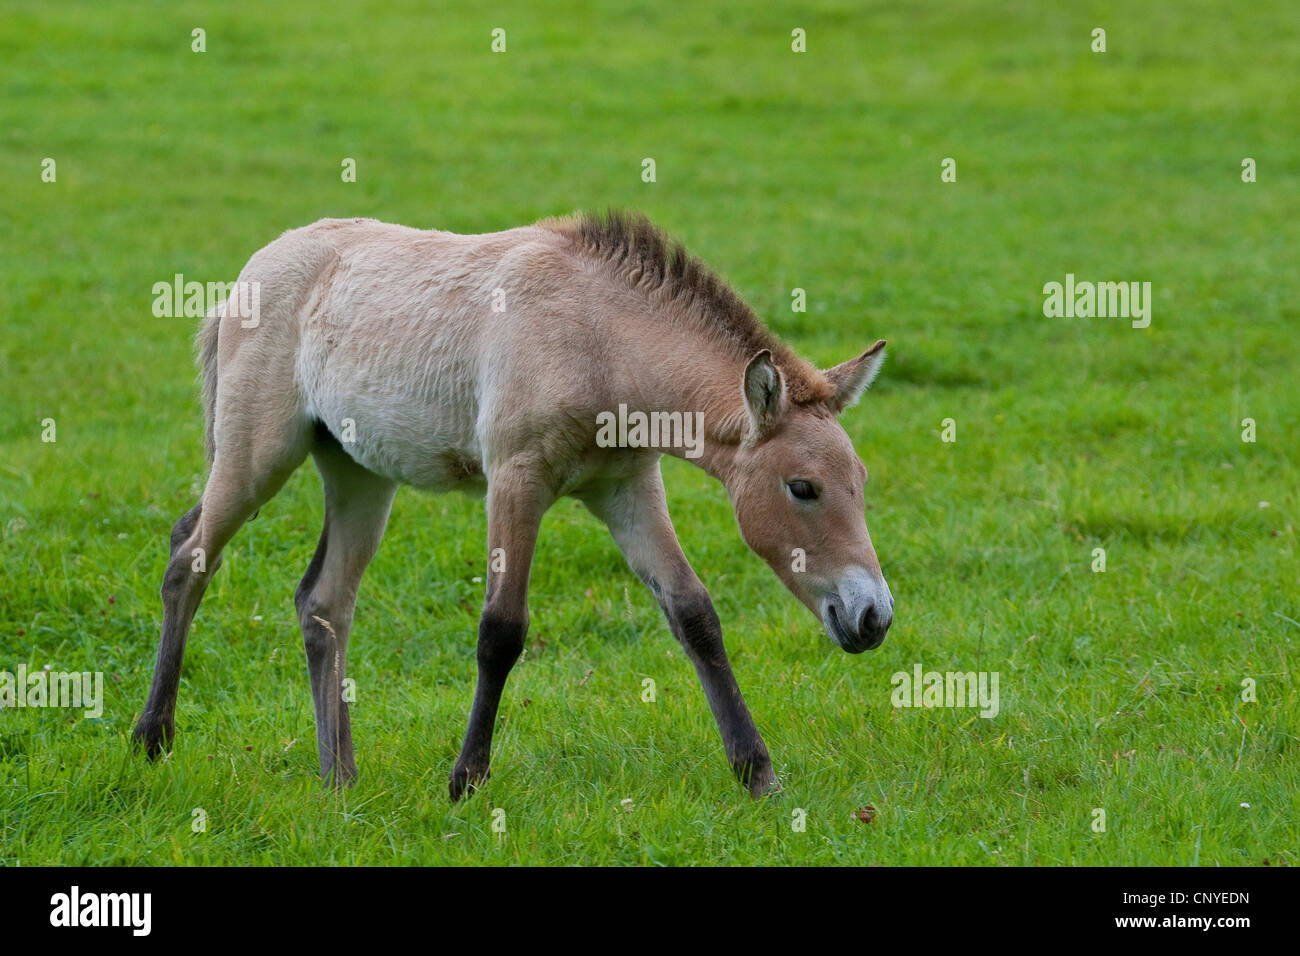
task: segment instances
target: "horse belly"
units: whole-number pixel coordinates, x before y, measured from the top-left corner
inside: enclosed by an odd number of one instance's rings
[[[352,458],[368,470],[418,488],[435,491],[460,490],[473,492],[484,487],[482,452],[476,431],[477,413],[472,372],[468,369],[441,369],[436,376],[418,375],[393,354],[371,366],[340,359],[336,352],[326,363],[308,391],[309,412],[319,419]]]
[[[348,454],[361,465],[374,472],[415,487],[431,491],[463,490],[473,492],[485,487],[481,452],[471,431],[445,419],[445,410],[413,406],[395,414],[392,406],[359,409],[354,442],[340,440]]]

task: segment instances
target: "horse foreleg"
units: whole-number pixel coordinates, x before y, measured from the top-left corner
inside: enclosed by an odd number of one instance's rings
[[[589,509],[605,522],[633,570],[655,594],[671,628],[695,668],[718,727],[729,762],[738,780],[756,797],[780,790],[767,750],[743,698],[726,653],[720,623],[708,592],[683,554],[668,513],[658,462],[653,468],[632,481],[606,487],[582,498]]]
[[[527,591],[529,573],[541,520],[550,501],[543,499],[538,469],[523,459],[514,459],[492,470],[488,477],[488,538],[489,548],[486,595],[479,626],[477,650],[478,677],[464,742],[448,784],[453,801],[488,778],[491,742],[498,708],[508,675],[523,650],[528,624]]]

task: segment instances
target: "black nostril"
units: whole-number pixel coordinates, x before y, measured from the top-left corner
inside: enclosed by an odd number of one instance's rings
[[[857,622],[857,632],[860,638],[878,638],[882,640],[892,622],[892,608],[886,607],[882,609],[880,605],[873,603],[862,611]]]

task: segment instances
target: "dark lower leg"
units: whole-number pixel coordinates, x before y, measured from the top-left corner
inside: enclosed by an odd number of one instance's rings
[[[672,629],[694,666],[717,724],[729,762],[738,780],[757,796],[771,791],[777,783],[767,749],[754,723],[735,678],[725,651],[719,619],[706,590],[697,584],[680,597],[665,604],[665,611]]]
[[[215,566],[208,567],[206,554],[193,554],[188,546],[198,538],[195,532],[201,512],[201,505],[197,505],[174,526],[170,540],[171,555],[161,590],[164,612],[159,649],[147,703],[133,734],[136,744],[143,747],[150,757],[156,757],[169,748],[174,737],[174,716],[185,647],[192,620]]]
[[[351,616],[351,607],[335,607],[319,585],[329,543],[329,523],[328,518],[317,548],[295,595],[312,690],[321,777],[337,786],[354,781],[356,772],[347,703],[343,698],[343,687],[347,632]]]
[[[539,497],[540,482],[535,468],[526,460],[515,461],[496,470],[489,478],[488,506],[489,526],[489,555],[485,604],[479,625],[477,650],[478,678],[463,746],[450,778],[449,793],[454,801],[488,777],[491,741],[497,713],[507,677],[522,652],[528,625],[527,592],[529,572],[542,516],[551,498],[545,492]]]
[[[480,620],[477,657],[478,677],[465,739],[450,780],[450,794],[453,800],[459,799],[465,791],[486,780],[489,774],[490,750],[495,722],[508,674],[522,652],[528,623],[511,619],[486,609]]]

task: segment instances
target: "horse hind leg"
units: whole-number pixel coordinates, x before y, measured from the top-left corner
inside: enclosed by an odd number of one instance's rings
[[[220,564],[223,548],[250,516],[274,495],[306,456],[309,432],[295,416],[284,416],[278,423],[265,419],[245,435],[233,435],[228,422],[218,424],[218,449],[200,502],[180,519],[171,532],[171,553],[161,590],[164,613],[157,658],[147,703],[133,734],[134,743],[153,758],[170,748],[174,735],[174,714],[185,647],[192,621],[208,585]]]
[[[312,688],[321,776],[337,787],[351,782],[356,776],[348,703],[344,698],[347,646],[360,581],[383,536],[397,483],[371,472],[354,462],[331,436],[318,430],[318,439],[312,453],[322,477],[326,504],[325,522],[317,549],[295,595]]]

